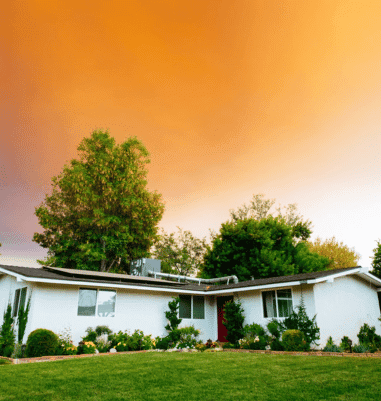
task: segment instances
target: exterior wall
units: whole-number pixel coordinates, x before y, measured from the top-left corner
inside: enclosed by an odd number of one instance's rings
[[[330,335],[338,346],[343,336],[348,336],[353,342],[353,344],[358,343],[358,339],[357,335],[361,326],[365,323],[376,327],[376,332],[381,335],[381,327],[378,319],[380,312],[377,293],[375,287],[369,283],[355,276],[347,276],[336,278],[333,283],[325,282],[315,284],[315,296],[317,315],[317,324],[320,329],[320,344],[322,349]]]
[[[263,310],[262,290],[256,290],[251,291],[234,293],[234,299],[240,301],[244,310],[245,320],[244,324],[250,324],[255,323],[259,324],[265,328],[272,318],[265,318]],[[298,310],[296,307],[300,304],[302,293],[308,317],[312,318],[316,314],[315,307],[313,285],[303,285],[296,287],[283,287],[267,289],[263,290],[265,291],[291,288],[293,305],[294,310]]]
[[[162,292],[153,292],[123,289],[116,289],[115,317],[77,316],[79,290],[80,286],[38,284],[33,293],[33,306],[30,317],[30,329],[25,335],[37,328],[45,328],[58,333],[70,328],[73,342],[77,344],[85,334],[87,327],[94,327],[98,325],[106,325],[115,332],[128,330],[132,332],[136,329],[142,330],[146,335],[150,334],[155,337],[167,335],[165,328],[167,321],[164,314],[168,309],[168,302],[177,294],[169,294]],[[201,331],[200,338],[205,341],[213,335],[210,325],[210,317],[214,312],[213,299],[205,296],[205,319],[183,319],[180,328],[192,324]]]
[[[26,302],[27,302],[32,292],[33,286],[31,283],[25,282],[23,281],[17,282],[17,278],[8,275],[0,277],[0,327],[3,323],[3,317],[6,307],[10,301],[13,310],[14,302],[14,298],[16,289],[21,288],[27,287]],[[29,315],[25,334],[23,340],[26,341],[31,325],[31,317],[33,305],[33,296],[31,302],[31,309]],[[17,321],[15,318],[14,325],[16,336],[17,340]]]

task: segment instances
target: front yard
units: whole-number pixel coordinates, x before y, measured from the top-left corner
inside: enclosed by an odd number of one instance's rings
[[[103,356],[71,360],[20,365],[0,365],[0,400],[84,400],[88,401],[97,400],[201,400],[205,401],[252,400],[381,400],[380,378],[381,372],[381,361],[377,358],[353,358],[227,353],[150,353]]]

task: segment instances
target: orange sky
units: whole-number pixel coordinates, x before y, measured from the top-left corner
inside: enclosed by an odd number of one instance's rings
[[[249,201],[253,194],[263,193],[282,204],[297,203],[302,214],[314,223],[314,236],[336,237],[362,254],[361,264],[368,267],[376,239],[381,237],[380,147],[381,143],[381,9],[379,1],[223,1],[76,1],[30,0],[26,2],[10,1],[0,16],[0,120],[1,132],[0,159],[0,240],[2,257],[41,258],[46,253],[30,240],[39,227],[33,211],[49,190],[51,177],[60,173],[65,162],[75,157],[79,142],[94,129],[106,127],[119,143],[132,134],[138,136],[151,153],[149,187],[163,193],[166,209],[161,225],[169,232],[179,226],[200,236],[208,235],[209,227],[216,230],[228,217],[229,210]]]

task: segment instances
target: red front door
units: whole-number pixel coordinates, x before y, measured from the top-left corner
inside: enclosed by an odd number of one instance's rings
[[[224,318],[224,313],[223,309],[226,302],[233,300],[234,296],[228,296],[226,297],[218,297],[217,300],[217,313],[218,333],[218,341],[221,342],[227,342],[226,338],[227,334],[228,333],[226,328],[223,324]]]

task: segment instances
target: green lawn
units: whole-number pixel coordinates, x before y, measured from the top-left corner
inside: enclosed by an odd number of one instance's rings
[[[106,356],[51,362],[16,365],[0,365],[0,400],[84,400],[88,401],[97,400],[200,400],[204,401],[249,400],[381,400],[381,360],[368,358],[325,357],[227,353],[146,353]]]

